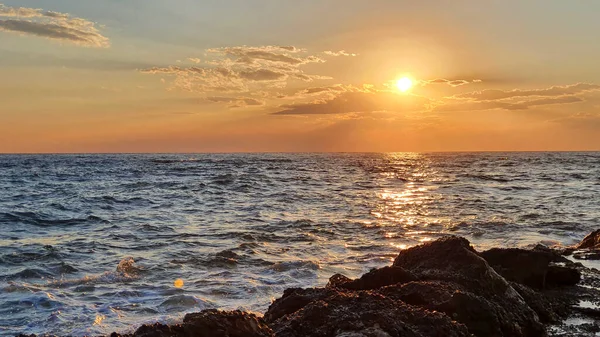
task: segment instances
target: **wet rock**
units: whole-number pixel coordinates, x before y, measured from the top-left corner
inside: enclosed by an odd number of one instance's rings
[[[269,324],[284,316],[295,312],[312,302],[322,300],[328,297],[338,294],[339,290],[328,288],[310,288],[308,289],[296,288],[285,289],[283,296],[271,304],[264,316],[265,321]]]
[[[571,286],[577,284],[581,279],[581,272],[573,267],[569,267],[554,265],[550,265],[546,277],[546,285],[550,287],[567,286]]]
[[[574,258],[580,260],[600,260],[600,249],[598,250],[592,250],[576,251],[573,255]]]
[[[399,267],[390,266],[372,270],[364,275],[360,278],[355,280],[352,280],[340,274],[337,274],[331,277],[327,286],[328,287],[339,288],[351,290],[368,290],[380,288],[382,287],[399,283],[405,283],[418,280],[411,272]]]
[[[512,248],[507,249],[501,248],[496,248],[485,251],[480,254],[489,264],[496,271],[507,280],[525,285],[534,288],[543,289],[549,286],[567,286],[576,284],[580,279],[581,275],[576,269],[558,265],[554,265],[554,263],[560,263],[566,265],[571,263],[557,252],[551,250],[543,246],[539,246],[532,250]]]
[[[488,262],[491,267],[507,280],[526,285],[530,287],[541,289],[545,288],[547,274],[549,265],[552,261],[552,257],[545,253],[536,251],[512,248],[509,249],[497,248],[482,252],[480,255]]]
[[[387,297],[430,310],[442,312],[458,322],[463,323],[474,336],[515,336],[510,331],[503,319],[509,319],[511,313],[506,310],[505,304],[489,300],[485,297],[474,294],[459,284],[445,281],[422,281],[385,287],[377,291]],[[558,318],[552,311],[553,318]]]
[[[600,251],[600,229],[591,233],[584,238],[575,248],[578,249],[599,249]]]
[[[396,258],[393,265],[409,270],[417,277],[422,280],[443,280],[457,283],[470,288],[492,293],[503,293],[512,290],[506,281],[490,268],[486,261],[479,256],[466,239],[454,236],[450,236],[429,243],[410,248],[401,252]]]
[[[186,336],[184,329],[181,325],[172,325],[172,326],[156,323],[152,325],[143,325],[137,329],[131,337],[163,337],[182,336]],[[115,337],[118,336],[114,334],[110,337]]]
[[[570,312],[569,307],[571,303],[555,296],[547,295],[522,284],[512,282],[511,284],[516,291],[520,294],[525,301],[538,315],[538,316],[543,323],[557,323],[568,316],[569,312]]]
[[[252,314],[239,311],[220,311],[212,309],[196,313],[188,314],[184,317],[183,324],[173,325],[166,325],[158,323],[151,325],[144,325],[139,328],[131,335],[121,335],[114,333],[110,337],[274,337],[272,330],[265,323],[262,319]]]
[[[330,295],[311,302],[295,311],[279,318],[270,324],[277,337],[359,337],[382,337],[386,336],[395,337],[448,337],[471,336],[465,326],[451,320],[448,316],[396,301],[371,291],[357,291],[355,292],[329,292]]]
[[[183,319],[184,329],[188,336],[207,337],[269,337],[274,336],[273,332],[266,324],[263,319],[249,313],[238,311],[220,311],[212,309],[213,310],[205,310],[199,313],[187,314]]]
[[[469,327],[470,331],[477,336],[514,336],[518,337],[535,336],[546,336],[545,330],[537,315],[525,302],[519,293],[484,260],[470,245],[466,239],[452,236],[402,251],[394,261],[394,265],[410,270],[419,279],[425,281],[441,281],[435,284],[420,283],[422,305],[439,310]],[[407,296],[416,297],[420,295],[416,290],[403,295],[405,301]],[[435,294],[442,293],[426,297],[427,293]],[[440,289],[431,289],[436,285]],[[412,302],[417,306],[419,302]]]

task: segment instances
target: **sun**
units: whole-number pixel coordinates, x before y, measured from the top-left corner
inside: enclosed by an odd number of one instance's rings
[[[410,78],[406,77],[404,77],[399,79],[398,79],[396,83],[397,88],[402,92],[405,92],[409,90],[413,87],[413,82]]]

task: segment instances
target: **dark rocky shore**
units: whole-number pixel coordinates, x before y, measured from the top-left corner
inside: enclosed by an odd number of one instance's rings
[[[537,246],[531,250],[497,248],[482,252],[476,252],[465,238],[450,236],[402,251],[391,266],[373,270],[355,281],[339,274],[333,275],[325,288],[288,289],[269,308],[262,318],[245,312],[208,310],[186,315],[182,323],[177,325],[144,325],[131,334],[112,333],[111,337],[194,337],[327,337],[387,337],[392,336],[415,337],[450,337],[473,336],[482,337],[593,336],[600,332],[600,271],[587,267],[571,259],[596,259],[600,257],[600,230],[591,234],[575,247],[564,251],[557,251],[544,246]]]

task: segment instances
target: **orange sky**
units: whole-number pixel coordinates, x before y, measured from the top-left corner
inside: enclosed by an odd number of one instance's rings
[[[284,0],[277,3],[258,0],[254,7],[240,0],[200,3],[183,0],[176,8],[163,1],[147,0],[143,5],[115,3],[94,4],[71,0],[53,1],[13,0],[0,5],[0,152],[235,152],[258,151],[474,151],[600,150],[600,70],[596,65],[600,52],[600,23],[591,14],[600,10],[596,3],[565,4],[559,0],[527,3],[459,3],[441,0],[418,5],[411,1],[358,1],[312,0],[301,3]],[[402,93],[394,83],[404,76],[413,81],[412,89]]]

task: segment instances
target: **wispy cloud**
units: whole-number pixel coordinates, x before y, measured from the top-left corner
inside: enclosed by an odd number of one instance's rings
[[[206,97],[206,101],[217,103],[227,103],[229,108],[236,108],[254,106],[264,106],[265,102],[253,98],[243,97],[230,97],[216,96]]]
[[[414,95],[406,95],[383,91],[354,91],[350,92],[344,92],[328,100],[318,100],[313,102],[307,103],[288,104],[280,106],[281,109],[273,114],[278,115],[327,115],[353,113],[365,113],[385,111],[388,112],[413,112],[426,110],[431,101],[430,99],[420,96]]]
[[[433,110],[441,112],[462,111],[475,111],[499,109],[508,110],[526,110],[533,107],[540,106],[567,104],[583,102],[585,100],[576,96],[561,96],[559,97],[542,98],[538,99],[528,100],[517,102],[495,101],[469,101],[458,103],[448,103],[436,106]]]
[[[570,85],[549,87],[549,88],[522,90],[524,89],[505,90],[489,89],[481,91],[471,92],[448,97],[440,104],[433,109],[436,111],[454,111],[487,110],[499,109],[510,110],[524,110],[538,106],[569,104],[584,102],[585,100],[581,95],[589,92],[600,91],[600,85],[584,83],[577,83]]]
[[[546,97],[570,95],[574,95],[591,91],[600,91],[600,85],[584,83],[579,83],[575,84],[562,86],[554,86],[549,88],[528,90],[522,90],[518,89],[506,91],[500,90],[494,90],[490,89],[486,90],[467,93],[455,96],[455,98],[462,98],[471,99],[479,101],[497,100],[506,99],[517,97],[524,97],[537,96]]]
[[[341,50],[337,52],[331,51],[326,51],[323,53],[329,56],[357,56],[357,54],[353,53],[349,53],[344,50]]]
[[[423,80],[419,81],[419,84],[423,86],[434,84],[446,84],[453,87],[457,87],[462,86],[468,84],[477,83],[481,83],[482,81],[483,80],[476,79],[472,80],[458,79],[451,80],[449,79],[437,78],[439,79],[427,80]]]
[[[94,23],[81,18],[73,17],[69,14],[30,8],[18,8],[10,7],[0,4],[0,17],[7,17],[10,19],[0,19],[0,31],[16,33],[47,38],[89,47],[109,47],[109,39],[101,34]]]
[[[167,76],[171,78],[170,89],[178,89],[209,96],[213,93],[221,93],[216,97],[223,97],[223,93],[229,93],[233,96],[227,99],[235,100],[239,93],[252,93],[286,87],[290,81],[310,82],[331,78],[323,75],[305,73],[302,66],[312,63],[322,63],[326,61],[304,50],[293,46],[261,46],[257,47],[245,46],[238,47],[214,48],[206,49],[206,57],[202,63],[200,59],[187,58],[198,65],[188,67],[182,66],[154,67],[139,70],[143,73]]]

